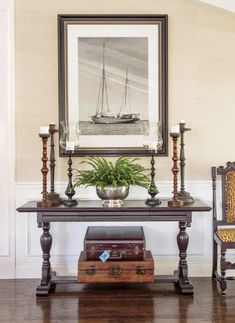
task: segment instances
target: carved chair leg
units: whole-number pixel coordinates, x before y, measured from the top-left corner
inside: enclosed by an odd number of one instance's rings
[[[221,276],[220,285],[221,291],[221,295],[226,295],[227,284],[226,279],[226,249],[221,249],[221,258],[220,262]]]
[[[218,247],[216,242],[214,239],[213,244],[213,258],[212,273],[212,278],[216,278],[216,276],[215,272],[217,272],[217,268],[218,254]]]

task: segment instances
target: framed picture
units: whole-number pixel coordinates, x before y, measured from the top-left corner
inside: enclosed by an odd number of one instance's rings
[[[70,123],[78,122],[79,145],[74,152],[76,156],[93,155],[105,155],[109,156],[122,155],[142,156],[150,154],[143,146],[143,141],[147,131],[149,123],[161,122],[161,133],[163,140],[163,146],[156,154],[166,156],[168,151],[167,75],[167,15],[58,15],[59,71],[59,121],[66,121]],[[67,151],[60,149],[60,156],[65,156]]]

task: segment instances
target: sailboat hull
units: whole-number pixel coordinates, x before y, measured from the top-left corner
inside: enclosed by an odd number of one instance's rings
[[[103,116],[99,117],[93,116],[90,118],[92,119],[92,123],[99,124],[118,124],[133,123],[139,120],[140,119],[136,116],[131,116],[127,118],[128,117],[117,117]]]

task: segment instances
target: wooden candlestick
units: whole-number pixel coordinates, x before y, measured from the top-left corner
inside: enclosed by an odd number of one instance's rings
[[[41,201],[37,202],[37,206],[40,207],[50,207],[52,206],[52,202],[48,199],[47,184],[47,175],[48,171],[47,164],[48,159],[47,156],[47,142],[50,135],[49,133],[40,133],[39,135],[42,140],[43,147],[42,151],[43,151],[42,157],[41,161],[42,159],[43,166],[41,170],[42,176],[42,186],[43,188],[42,193],[42,197],[43,197]]]
[[[183,201],[178,199],[178,189],[177,191],[178,184],[177,177],[179,170],[177,163],[178,159],[177,148],[177,143],[179,136],[180,138],[180,133],[170,133],[170,135],[173,141],[173,156],[172,158],[173,162],[173,166],[172,170],[173,174],[173,199],[169,201],[168,202],[168,206],[173,207],[180,207],[184,205],[184,203]]]
[[[50,160],[49,158],[50,164],[50,193],[48,194],[48,198],[52,201],[53,205],[57,205],[61,204],[63,200],[62,199],[59,194],[55,192],[55,186],[54,182],[55,174],[55,153],[54,146],[55,148],[54,139],[54,134],[58,132],[59,132],[59,130],[55,128],[55,124],[51,123],[49,126],[50,140]]]

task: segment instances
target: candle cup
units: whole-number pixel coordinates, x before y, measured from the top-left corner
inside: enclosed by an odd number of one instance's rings
[[[179,125],[175,125],[171,126],[171,133],[180,133],[180,129]]]
[[[39,130],[39,135],[49,134],[49,127],[47,126],[41,126]]]

